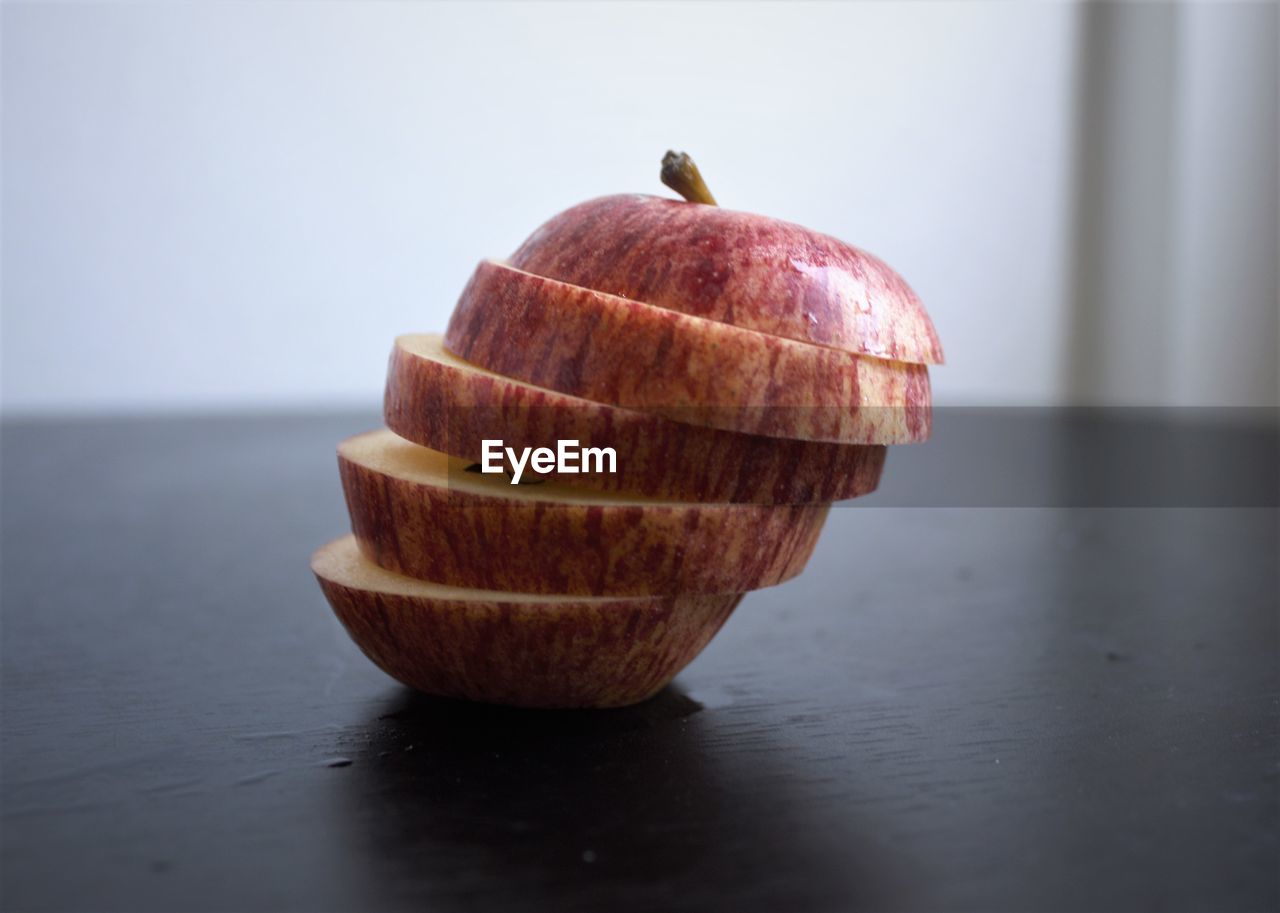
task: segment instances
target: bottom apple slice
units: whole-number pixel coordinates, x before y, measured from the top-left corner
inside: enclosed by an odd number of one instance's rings
[[[346,536],[318,549],[310,564],[333,610],[359,648],[390,676],[425,693],[515,706],[553,708],[624,706],[642,701],[658,692],[706,646],[740,601],[741,595],[691,595],[671,597],[606,598],[541,596],[456,588],[401,576],[378,567],[361,554],[353,536]]]
[[[762,505],[643,500],[632,496],[570,488],[552,481],[514,485],[503,473],[481,474],[467,471],[467,462],[406,441],[386,429],[349,438],[338,447],[339,466],[353,531],[363,552],[384,569],[453,586],[566,595],[634,595],[743,592],[780,583],[801,573],[818,539],[827,514],[827,505]]]

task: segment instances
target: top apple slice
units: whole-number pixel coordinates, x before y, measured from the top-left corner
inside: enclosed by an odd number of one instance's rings
[[[905,363],[941,364],[945,357],[934,326],[916,294],[892,268],[872,255],[835,238],[777,219],[702,204],[637,194],[595,198],[558,214],[535,231],[510,258],[510,264],[527,272],[649,304],[778,336]]]

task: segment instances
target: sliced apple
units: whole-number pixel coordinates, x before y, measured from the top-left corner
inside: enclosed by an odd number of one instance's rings
[[[394,572],[449,585],[504,591],[574,595],[634,595],[743,592],[780,583],[802,572],[820,533],[828,510],[825,505],[742,505],[640,500],[627,496],[572,488],[553,482],[513,485],[506,475],[468,472],[466,462],[405,441],[386,429],[347,439],[338,448],[340,470],[353,530],[364,554],[379,565]]]
[[[642,302],[783,337],[897,361],[932,364],[943,362],[943,351],[932,323],[915,293],[899,275],[880,259],[840,240],[791,223],[755,214],[631,193],[592,199],[557,215],[534,232],[510,259],[514,266],[536,274]]]
[[[697,595],[626,598],[551,597],[456,588],[406,577],[384,570],[364,557],[350,535],[318,549],[310,564],[329,603],[355,643],[379,667],[404,684],[430,694],[525,707],[615,707],[640,702],[660,690],[703,649],[740,601],[741,595]]]
[[[446,347],[461,357],[497,373],[598,402],[660,414],[682,422],[771,437],[863,444],[880,444],[919,440],[928,435],[930,398],[927,368],[801,343],[543,278],[493,261],[483,261],[464,290],[444,335]]]
[[[591,489],[632,492],[651,497],[684,500],[789,504],[837,501],[869,493],[877,487],[887,448],[789,440],[739,434],[678,423],[654,415],[596,403],[497,375],[462,361],[446,351],[439,335],[399,336],[390,357],[384,409],[386,424],[402,438],[475,462],[482,457],[482,440],[500,440],[515,448],[554,446],[557,440],[578,440],[583,446],[612,447],[618,453],[617,473],[564,476],[564,482]]]

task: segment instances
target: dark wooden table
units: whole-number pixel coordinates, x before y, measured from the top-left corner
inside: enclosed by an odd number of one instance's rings
[[[384,677],[346,640],[306,569],[310,550],[345,530],[332,446],[342,436],[377,424],[376,415],[6,424],[3,430],[3,804],[1,905],[5,911],[754,910],[1262,911],[1279,907],[1280,700],[1275,429],[1148,433],[1141,421],[1109,425],[1106,445],[995,416],[942,416],[934,442],[891,457],[884,490],[860,506],[835,510],[808,572],[796,582],[749,596],[721,634],[674,686],[646,705],[620,711],[559,713],[509,711],[415,696]],[[1190,485],[1165,475],[1188,461],[1206,470]]]

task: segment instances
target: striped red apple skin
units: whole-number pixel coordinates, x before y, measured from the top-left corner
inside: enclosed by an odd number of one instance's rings
[[[795,340],[813,343],[896,361],[937,364],[945,359],[933,324],[914,291],[893,269],[875,256],[828,235],[771,217],[635,193],[596,198],[560,213],[538,228],[511,257],[512,265],[529,272],[638,301]]]
[[[566,595],[643,595],[689,593],[738,593],[778,584],[802,572],[828,514],[826,505],[742,505],[638,500],[576,490],[557,484],[511,485],[504,475],[481,476],[465,472],[464,464],[407,442],[384,430],[344,440],[338,451],[341,478],[354,533],[364,554],[386,570],[443,584],[491,590]]]
[[[684,424],[647,413],[597,403],[500,376],[461,361],[444,350],[439,335],[409,335],[398,338],[390,356],[383,413],[388,426],[404,439],[469,460],[480,460],[482,440],[500,440],[515,448],[553,446],[557,440],[578,440],[583,446],[612,447],[618,453],[617,473],[563,476],[561,482],[599,490],[632,492],[649,497],[713,502],[795,504],[838,501],[865,495],[876,489],[885,461],[886,447],[800,441],[747,435]]]
[[[530,708],[616,707],[637,703],[658,692],[706,646],[742,598],[737,594],[615,598],[536,597],[443,587],[386,572],[362,557],[350,535],[320,548],[312,558],[312,569],[335,614],[359,648],[386,673],[406,685],[429,694]]]
[[[885,444],[921,440],[928,435],[930,406],[928,371],[924,365],[888,361],[789,340],[613,296],[526,273],[493,261],[482,261],[460,297],[445,335],[445,346],[464,359],[503,375],[602,403],[651,412],[691,424],[771,437],[857,444]]]

